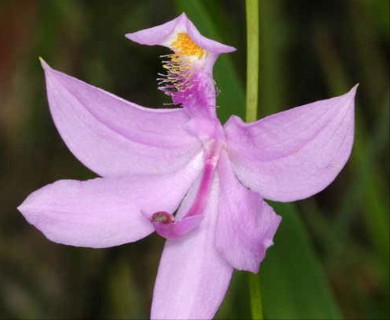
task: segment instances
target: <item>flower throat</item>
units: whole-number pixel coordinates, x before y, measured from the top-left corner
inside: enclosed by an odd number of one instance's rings
[[[166,73],[159,73],[158,82],[158,89],[162,91],[167,95],[170,96],[175,104],[182,104],[185,99],[185,95],[196,89],[197,81],[195,71],[196,64],[206,56],[207,52],[194,42],[187,33],[181,32],[177,34],[176,39],[171,43],[171,47],[174,52],[173,53],[161,56],[162,60],[162,67],[165,69]]]

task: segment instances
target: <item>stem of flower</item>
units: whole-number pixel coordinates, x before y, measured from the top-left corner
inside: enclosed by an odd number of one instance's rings
[[[246,108],[246,121],[251,122],[257,120],[258,98],[259,72],[259,4],[260,0],[246,0],[247,37],[247,75]],[[257,275],[249,274],[249,286],[251,301],[251,307],[252,319],[263,320],[263,315],[259,276]]]
[[[263,314],[262,303],[260,287],[259,275],[255,274],[249,273],[248,278],[249,276],[249,286],[251,302],[251,309],[252,319],[261,320],[263,320]]]
[[[251,122],[257,120],[258,96],[259,72],[259,0],[246,0],[246,9],[247,31],[247,68],[246,101],[246,121]]]

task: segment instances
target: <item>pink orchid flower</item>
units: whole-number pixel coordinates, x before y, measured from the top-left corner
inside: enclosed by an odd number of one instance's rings
[[[321,191],[333,181],[348,160],[352,148],[354,132],[354,104],[355,88],[344,95],[294,108],[248,124],[233,115],[223,127],[216,116],[216,90],[212,74],[215,61],[221,53],[231,52],[235,49],[206,38],[201,35],[187,16],[183,14],[168,23],[126,35],[128,39],[147,45],[162,45],[171,49],[172,53],[164,56],[163,66],[166,72],[159,77],[159,88],[172,98],[173,103],[181,107],[173,109],[150,109],[139,106],[53,69],[44,63],[50,109],[57,129],[71,151],[82,163],[102,177],[86,181],[61,180],[33,192],[18,208],[29,222],[39,229],[49,240],[68,245],[98,248],[110,247],[139,240],[155,231],[167,239],[161,260],[155,285],[151,315],[151,319],[209,319],[214,316],[225,295],[234,269],[257,272],[267,248],[273,244],[273,238],[281,219],[263,199],[278,201],[292,201],[307,198]]]

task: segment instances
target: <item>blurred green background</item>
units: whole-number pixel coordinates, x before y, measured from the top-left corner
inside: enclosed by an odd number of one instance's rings
[[[237,47],[237,52],[221,58],[216,67],[215,75],[221,92],[218,104],[221,119],[226,120],[231,113],[244,115],[244,97],[246,40],[244,1],[234,0],[141,0],[0,0],[0,318],[117,319],[121,318],[144,319],[148,318],[154,280],[164,240],[154,235],[137,243],[101,250],[67,247],[50,242],[26,222],[16,208],[30,192],[46,184],[62,178],[86,179],[94,176],[73,157],[57,134],[49,114],[45,93],[43,74],[38,61],[39,55],[54,67],[141,105],[158,106],[168,101],[156,88],[156,77],[161,68],[158,56],[167,52],[163,47],[141,47],[126,40],[124,34],[168,21],[184,10],[206,36]],[[284,220],[260,273],[265,319],[389,319],[389,200],[388,195],[389,143],[389,0],[262,0],[261,5],[261,50],[260,116],[266,115],[298,105],[344,93],[358,82],[356,139],[351,159],[344,170],[332,185],[316,197],[292,204],[273,204]],[[248,319],[250,312],[246,273],[236,272],[226,299],[217,316],[221,319]]]

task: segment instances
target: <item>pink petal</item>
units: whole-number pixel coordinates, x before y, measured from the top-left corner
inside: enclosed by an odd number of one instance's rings
[[[259,192],[262,197],[277,201],[292,201],[309,197],[324,189],[333,181],[346,163],[351,153],[354,135],[354,100],[356,89],[356,85],[351,91],[344,95],[330,99],[319,101],[276,114],[253,123],[245,124],[237,117],[232,117],[225,126],[228,153],[233,165],[233,169],[242,183],[253,190]]]
[[[167,239],[178,239],[180,238],[194,229],[201,223],[204,218],[203,214],[192,216],[186,217],[174,223],[154,222],[153,223],[155,229],[158,234]]]
[[[32,193],[18,208],[29,222],[43,232],[46,237],[55,242],[77,246],[100,248],[114,246],[141,239],[155,230],[149,218],[154,212],[162,210],[174,212],[201,169],[201,157],[198,158],[186,168],[173,175],[148,176],[144,175],[116,178],[98,178],[82,182],[75,180],[62,180],[46,186]]]
[[[229,284],[232,272],[231,266],[220,256],[215,247],[214,242],[215,225],[217,216],[218,192],[218,183],[215,182],[205,213],[205,217],[198,228],[179,240],[167,240],[160,263],[154,291],[151,319],[212,319],[223,299]],[[191,205],[198,187],[194,186],[184,201],[178,213],[179,217],[185,213]]]
[[[146,45],[162,45],[170,48],[170,44],[173,39],[176,39],[176,34],[179,32],[186,32],[196,44],[207,51],[218,54],[223,53],[228,53],[236,50],[235,48],[217,42],[201,35],[197,29],[183,12],[180,16],[164,24],[136,32],[126,34],[127,38],[135,42]]]
[[[228,158],[225,152],[222,152],[218,167],[218,171],[220,179],[220,193],[218,207],[218,217],[215,238],[215,242],[219,251],[226,261],[236,269],[249,271],[257,273],[261,262],[265,256],[266,249],[273,244],[273,239],[282,217],[276,215],[271,207],[265,203],[258,193],[249,190],[241,185],[235,176]]]
[[[201,143],[183,128],[189,119],[185,110],[181,109],[164,109],[156,110],[144,108],[129,102],[88,84],[50,68],[47,64],[43,63],[47,84],[47,90],[51,113],[57,128],[68,147],[81,162],[89,168],[100,175],[109,177],[136,174],[163,174],[176,171],[190,161],[201,149]]]

